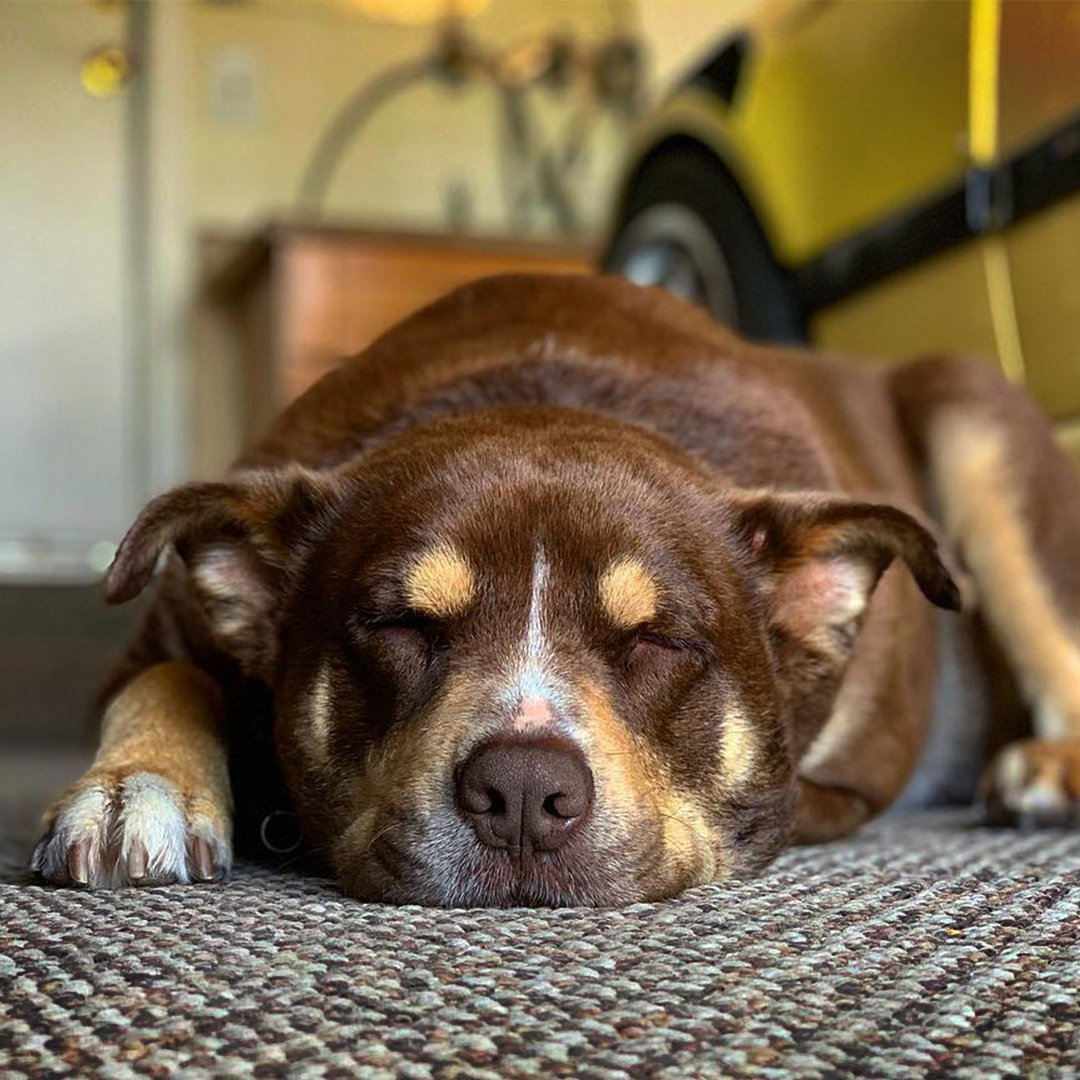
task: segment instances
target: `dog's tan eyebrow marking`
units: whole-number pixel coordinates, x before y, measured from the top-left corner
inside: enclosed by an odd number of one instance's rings
[[[636,557],[624,556],[612,562],[600,577],[598,587],[601,603],[608,617],[620,629],[629,629],[650,621],[656,616],[659,593],[657,583],[650,573]]]
[[[464,612],[475,596],[477,587],[474,573],[465,558],[452,544],[441,541],[421,555],[409,568],[405,577],[405,592],[407,601],[411,607],[419,612],[441,618],[447,618]]]

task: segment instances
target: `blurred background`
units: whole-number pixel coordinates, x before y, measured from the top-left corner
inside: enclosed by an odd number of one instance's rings
[[[278,410],[336,361],[435,296],[475,276],[523,268],[586,273],[600,267],[670,289],[753,337],[813,343],[879,359],[944,349],[978,353],[1030,388],[1080,460],[1080,2],[1068,0],[108,0],[0,0],[0,305],[0,747],[53,747],[85,734],[95,684],[122,646],[137,611],[103,609],[94,586],[125,528],[148,497],[181,480],[217,475]]]
[[[0,0],[0,326],[0,788],[50,767],[35,752],[91,739],[93,694],[130,635],[139,607],[106,609],[95,586],[120,537],[148,497],[187,478],[216,476],[272,414],[331,364],[436,295],[470,278],[507,269],[587,270],[599,255],[630,133],[645,109],[737,19],[744,4],[610,0]]]

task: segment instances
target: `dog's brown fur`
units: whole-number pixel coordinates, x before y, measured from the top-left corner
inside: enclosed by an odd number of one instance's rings
[[[227,746],[213,687],[230,699],[241,680],[259,679],[272,693],[276,750],[306,832],[350,892],[369,898],[446,904],[617,903],[667,896],[693,883],[756,872],[791,840],[825,840],[845,834],[893,802],[913,770],[931,715],[937,627],[929,603],[957,609],[960,595],[939,555],[929,504],[971,575],[970,587],[1035,714],[1035,740],[1010,747],[988,775],[987,798],[999,814],[1053,822],[1074,813],[1080,794],[1080,658],[1074,625],[1080,600],[1080,487],[1035,409],[986,363],[941,358],[890,369],[859,366],[811,353],[750,345],[671,297],[608,278],[502,277],[463,288],[402,324],[304,394],[222,484],[194,484],[154,500],[129,532],[106,579],[111,600],[125,600],[146,586],[161,551],[173,550],[142,632],[113,683],[108,717],[124,716],[125,739],[107,738],[91,774],[51,810],[35,865],[51,880],[96,883],[211,877],[228,868],[229,791],[221,783]],[[596,783],[590,822],[564,848],[516,861],[480,845],[453,808],[453,774],[471,749],[496,732],[557,730],[580,745]]]

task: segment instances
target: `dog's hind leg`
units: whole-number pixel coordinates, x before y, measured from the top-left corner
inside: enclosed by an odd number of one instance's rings
[[[916,457],[924,471],[945,533],[971,576],[975,605],[997,642],[1031,712],[1034,738],[1008,744],[991,764],[983,789],[992,818],[1026,824],[1080,824],[1080,481],[1036,405],[987,362],[965,358],[933,358],[898,367],[891,378],[899,416]]]
[[[211,678],[191,664],[170,662],[149,666],[119,690],[105,711],[100,748],[90,770],[45,813],[45,835],[34,853],[33,868],[50,883],[99,887],[213,880],[227,873],[231,860],[231,800],[224,729],[224,694]]]

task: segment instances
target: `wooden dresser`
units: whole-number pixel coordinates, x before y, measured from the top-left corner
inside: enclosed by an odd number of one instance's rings
[[[215,476],[284,406],[342,358],[359,351],[390,326],[452,288],[489,274],[526,271],[589,272],[595,265],[587,249],[510,240],[482,239],[371,231],[295,223],[277,223],[248,238],[209,236],[201,241],[201,288],[197,307],[195,365],[192,389],[194,470],[200,476]]]

